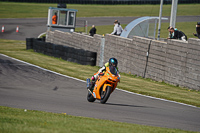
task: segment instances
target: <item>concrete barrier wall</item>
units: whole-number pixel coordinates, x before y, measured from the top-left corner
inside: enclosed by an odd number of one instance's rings
[[[166,59],[166,54],[167,44],[168,43],[159,41],[153,40],[152,41],[150,45],[148,61],[147,68],[147,72],[145,77],[148,78],[155,79],[153,80],[160,81],[164,81],[165,77],[166,61],[165,63]]]
[[[200,39],[190,39],[188,40],[187,55],[186,70],[184,71],[186,71],[185,75],[184,79],[185,77],[185,83],[184,81],[183,86],[185,86],[189,88],[194,88],[200,90]]]
[[[185,72],[187,60],[187,47],[188,43],[186,42],[181,41],[177,40],[168,40],[167,45],[166,53],[166,57],[165,64],[166,62],[165,73],[165,78],[164,80],[169,83],[177,85],[182,85],[185,79]]]
[[[187,43],[179,40],[169,40],[165,42],[154,40],[149,39],[141,37],[134,37],[131,39],[107,34],[105,37],[104,56],[104,63],[108,61],[109,58],[113,57],[117,58],[119,63],[118,67],[120,72],[130,73],[136,75],[146,78],[150,78],[157,81],[162,81],[166,82],[170,84],[177,85],[194,89],[200,90],[200,40],[196,39],[189,39]],[[60,44],[74,47],[92,51],[97,53],[97,61],[96,63],[99,67],[100,58],[101,40],[102,36],[96,35],[93,37],[86,35],[78,33],[66,33],[58,31],[53,32],[48,32],[46,41],[56,44]]]
[[[151,40],[149,39],[142,38],[138,37],[133,37],[135,38],[131,39],[115,36],[110,35],[106,35],[105,38],[105,44],[104,63],[107,61],[108,61],[109,58],[114,57],[118,59],[119,65],[118,64],[119,69],[121,72],[130,73],[134,75],[143,76],[144,74],[145,67],[146,63],[146,54],[148,50],[148,44],[149,44]]]

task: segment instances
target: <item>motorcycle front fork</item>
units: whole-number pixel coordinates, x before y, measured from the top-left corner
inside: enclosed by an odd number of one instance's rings
[[[87,88],[90,93],[94,93],[93,92],[95,81],[91,81],[90,83],[90,78],[87,78]]]

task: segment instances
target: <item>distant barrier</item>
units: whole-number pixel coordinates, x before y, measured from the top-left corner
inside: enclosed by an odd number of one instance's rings
[[[77,63],[83,65],[87,65],[96,66],[96,61],[97,53],[81,49],[77,49],[72,47],[61,45],[59,45],[43,41],[41,40],[43,39],[35,38],[26,38],[26,49],[32,49],[36,52],[45,54],[46,55],[61,58],[68,61]]]
[[[119,4],[160,4],[160,0],[58,0],[60,1],[56,0],[0,0],[0,1],[13,2],[26,2],[43,3],[58,3],[75,4],[108,4],[112,5]],[[200,1],[198,0],[179,0],[178,2],[179,4],[192,3],[200,3]],[[171,4],[172,2],[172,0],[166,0],[162,2],[165,4]]]

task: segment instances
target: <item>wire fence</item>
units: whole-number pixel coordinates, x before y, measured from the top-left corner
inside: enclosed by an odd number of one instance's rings
[[[79,30],[76,30],[76,32],[83,33],[87,33],[87,27],[88,29],[87,20],[76,20],[76,28],[79,28]],[[81,27],[82,28],[80,28],[80,27]]]
[[[160,4],[160,0],[0,0],[0,1],[11,2],[28,2],[45,3],[58,3],[75,4],[109,4],[113,5],[120,4]],[[200,3],[200,0],[179,0],[178,3],[181,4],[196,3]],[[172,2],[172,0],[164,0],[163,3],[166,4],[171,4]]]

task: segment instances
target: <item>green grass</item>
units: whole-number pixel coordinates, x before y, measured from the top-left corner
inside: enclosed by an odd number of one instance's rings
[[[90,77],[95,73],[98,71],[99,67],[95,66],[95,67],[91,66],[83,65],[78,64],[69,62],[58,58],[51,57],[41,54],[33,52],[33,50],[26,50],[25,41],[5,40],[1,39],[0,42],[0,53],[2,53],[15,58],[40,66],[44,68],[58,72],[67,75],[78,78],[84,80],[86,80],[86,78]],[[133,76],[134,75],[121,73],[121,81],[118,86],[118,88],[124,89],[133,92],[152,96],[166,99],[184,103],[189,104],[200,107],[200,92],[198,91],[191,90],[170,85],[163,83],[156,82],[148,79],[145,79]]]
[[[67,8],[73,9],[77,9],[78,10],[77,17],[91,17],[110,16],[159,16],[160,5],[89,5],[73,4],[69,4],[68,3]],[[36,3],[22,3],[4,2],[0,2],[0,11],[1,13],[0,18],[34,18],[47,17],[49,7],[57,7],[57,4],[46,4]],[[178,4],[177,16],[188,16],[199,15],[200,9],[200,4]],[[171,10],[171,5],[163,5],[162,17],[163,16],[170,16]]]
[[[133,124],[118,122],[111,121],[107,120],[103,120],[91,118],[81,117],[72,116],[68,115],[64,112],[60,114],[37,111],[21,109],[17,109],[13,108],[5,107],[0,106],[0,132],[3,133],[37,133],[42,133],[40,132],[47,133],[69,133],[73,132],[90,133],[124,133],[159,133],[163,132],[168,133],[195,133],[190,131],[185,131],[177,129],[171,129],[156,127],[148,126]]]

